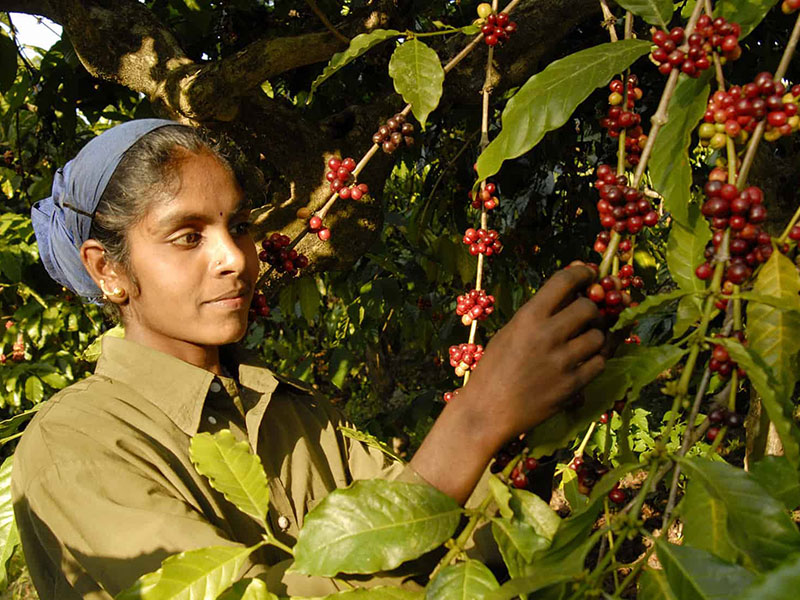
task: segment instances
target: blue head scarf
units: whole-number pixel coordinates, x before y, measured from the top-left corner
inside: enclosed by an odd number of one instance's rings
[[[81,245],[88,239],[95,210],[106,187],[126,151],[143,136],[158,128],[178,124],[172,121],[160,119],[141,119],[124,123],[111,128],[92,140],[70,161],[55,174],[51,196],[34,204],[31,211],[33,226],[43,264],[52,278],[59,283],[97,304],[102,294],[82,264],[79,252]]]

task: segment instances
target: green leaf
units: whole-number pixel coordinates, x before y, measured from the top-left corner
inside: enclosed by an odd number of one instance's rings
[[[563,447],[584,430],[616,401],[624,398],[629,389],[630,398],[637,398],[642,387],[654,380],[661,372],[674,366],[687,351],[673,345],[664,345],[656,347],[637,346],[626,348],[627,353],[623,356],[610,359],[606,364],[605,370],[586,387],[582,404],[575,409],[562,411],[535,427],[529,437],[532,441],[531,450],[536,457],[550,454],[556,450]]]
[[[3,32],[0,35],[0,94],[5,94],[14,82],[16,78],[18,64],[17,59],[17,51],[15,43]]]
[[[735,596],[735,600],[796,600],[800,586],[800,553],[788,559],[775,569],[758,577],[742,594]]]
[[[670,587],[663,570],[647,569],[642,572],[638,582],[638,598],[650,600],[679,600]]]
[[[552,540],[561,524],[562,520],[554,510],[550,508],[549,504],[533,493],[526,490],[512,489],[509,505],[513,512],[514,518],[532,526],[535,532],[548,541]]]
[[[0,422],[0,438],[5,438],[18,432],[22,425],[28,422],[36,413],[39,409],[41,405],[37,405],[32,408]]]
[[[730,600],[732,590],[742,589],[750,584],[754,578],[753,574],[740,566],[725,562],[704,550],[671,544],[660,537],[655,539],[657,556],[663,567],[671,588],[680,600]]]
[[[624,40],[614,43],[602,44],[573,54],[552,63],[541,72],[531,77],[509,101],[502,115],[502,129],[499,134],[480,155],[477,162],[478,179],[483,180],[498,172],[503,161],[521,156],[535,146],[547,132],[562,126],[570,117],[579,104],[585,100],[596,88],[606,85],[614,76],[623,71],[636,60],[650,51],[650,43],[642,40]]]
[[[263,524],[269,505],[269,493],[267,479],[259,457],[251,452],[247,441],[238,442],[229,430],[222,430],[214,434],[206,432],[193,436],[190,445],[190,457],[198,472],[208,478],[213,488],[220,492],[243,512],[253,517]]]
[[[11,475],[13,463],[13,454],[5,459],[0,469],[0,588],[4,588],[7,579],[6,564],[20,540],[14,517],[11,493]]]
[[[338,345],[333,351],[331,355],[330,366],[329,370],[330,376],[330,381],[340,389],[342,389],[349,373],[353,358],[353,355],[347,347],[343,345]]]
[[[617,0],[617,4],[635,15],[640,17],[648,23],[667,30],[674,8],[673,0]]]
[[[42,381],[51,387],[55,389],[61,389],[67,386],[68,382],[66,378],[59,373],[51,372],[41,376]]]
[[[648,297],[637,306],[627,308],[621,313],[617,322],[610,330],[615,331],[625,328],[643,316],[662,311],[666,305],[691,293],[691,292],[680,289],[669,292]]]
[[[451,537],[458,524],[462,510],[455,501],[432,486],[384,480],[365,480],[356,482],[348,488],[335,490],[320,502],[306,517],[295,548],[295,562],[291,570],[312,575],[333,576],[339,573],[370,573],[391,569],[436,547]]]
[[[491,571],[483,564],[475,560],[470,560],[453,565],[447,566],[436,575],[426,588],[425,600],[483,600],[491,592],[498,589],[499,585]]]
[[[670,212],[674,220],[686,226],[689,222],[690,189],[692,180],[691,167],[689,162],[688,149],[693,131],[705,113],[710,88],[708,84],[712,69],[696,79],[682,75],[667,108],[667,121],[660,131],[654,145],[649,167],[653,187],[663,196],[666,209]]]
[[[728,514],[725,504],[707,493],[700,482],[692,480],[688,484],[686,493],[678,508],[679,515],[683,524],[683,535],[685,545],[708,551],[723,560],[730,562],[736,562],[739,555],[738,551],[731,541],[728,531]]]
[[[588,552],[597,541],[597,534],[591,532],[607,495],[620,478],[630,471],[641,468],[637,465],[623,465],[608,473],[595,485],[585,508],[562,520],[550,546],[545,550],[537,552],[525,576],[515,578],[501,586],[499,590],[490,596],[490,600],[509,600],[517,596],[521,596],[576,577],[584,570],[584,563]]]
[[[115,600],[184,600],[215,599],[236,580],[249,555],[264,543],[260,543],[250,547],[232,546],[215,546],[180,553],[166,558],[159,570],[142,576],[129,588],[116,596]]]
[[[782,504],[767,493],[759,484],[740,469],[721,461],[711,461],[697,458],[678,459],[685,473],[703,485],[707,493],[724,504],[728,514],[728,530],[731,541],[745,557],[747,563],[760,570],[767,570],[778,566],[787,556],[800,551],[800,534]]]
[[[364,589],[362,588],[344,591],[316,599],[301,599],[304,600],[337,600],[341,599],[346,600],[423,600],[424,596],[424,592],[384,586],[373,587],[375,588]],[[293,596],[292,600],[302,600]]]
[[[791,400],[791,392],[787,393],[785,388],[778,384],[782,379],[762,358],[752,347],[745,347],[736,338],[720,338],[717,342],[725,347],[734,361],[745,370],[753,386],[761,398],[765,410],[770,420],[774,425],[784,447],[784,455],[794,467],[800,466],[800,429],[795,425],[793,415],[793,404]]]
[[[741,292],[737,296],[744,301],[764,304],[785,311],[797,313],[800,311],[800,305],[792,296],[768,296],[753,292]],[[733,298],[738,297],[734,294]]]
[[[351,39],[348,48],[344,51],[333,55],[321,74],[312,83],[309,95],[309,100],[316,89],[325,81],[339,70],[377,45],[387,40],[401,35],[401,31],[393,30],[376,29],[368,33],[360,34]]]
[[[795,309],[789,311],[762,303],[750,302],[747,306],[747,323],[748,349],[759,356],[771,369],[775,379],[766,383],[774,390],[775,402],[769,403],[765,399],[765,408],[770,419],[778,426],[781,419],[776,410],[791,420],[791,398],[798,375],[795,361],[800,350],[800,276],[791,260],[779,252],[773,252],[771,257],[763,266],[754,284],[753,292],[761,296],[779,299],[784,304]],[[800,445],[790,454],[787,450],[787,456],[796,468],[800,460]],[[786,422],[783,429],[778,431],[785,446],[784,438],[789,432]],[[762,390],[758,390],[763,397]]]
[[[698,322],[702,315],[702,302],[695,296],[685,296],[679,301],[677,309],[677,315],[675,323],[673,327],[673,339],[680,338],[687,330]]]
[[[744,38],[751,33],[754,28],[762,21],[771,8],[777,4],[779,0],[722,0],[717,2],[714,11],[714,16],[723,16],[730,22],[735,22],[740,24],[741,30],[740,40]]]
[[[488,483],[489,489],[502,517],[509,519],[513,517],[514,513],[509,504],[511,500],[511,492],[508,486],[496,476],[493,474],[489,476]]]
[[[785,456],[765,456],[759,460],[751,464],[749,470],[750,476],[754,479],[775,498],[782,502],[787,510],[794,510],[800,506],[800,473],[788,461]]]
[[[309,325],[319,313],[321,297],[315,281],[315,278],[312,276],[300,278],[296,283],[298,290],[299,299],[302,313]]]
[[[707,221],[702,216],[699,209],[694,205],[690,205],[687,211],[686,222],[674,221],[670,231],[667,247],[667,262],[671,276],[681,289],[691,292],[704,292],[707,284],[695,276],[695,268],[704,261],[704,250],[713,235]],[[699,304],[699,298],[692,301]]]
[[[24,390],[26,398],[34,404],[41,402],[44,396],[44,387],[42,381],[36,376],[31,376],[26,379]]]
[[[346,437],[356,440],[379,450],[397,462],[404,463],[405,461],[399,456],[385,443],[376,437],[368,433],[352,428],[345,426],[338,426],[337,429]]]
[[[437,107],[442,94],[443,84],[445,74],[438,56],[435,51],[417,39],[411,39],[399,46],[393,53],[389,63],[389,75],[393,80],[395,89],[412,108],[413,113],[423,128],[429,114]]]
[[[511,577],[519,577],[525,573],[525,567],[530,564],[534,553],[549,546],[549,541],[537,534],[532,526],[518,520],[502,518],[493,518],[492,523],[492,533]]]
[[[268,591],[266,585],[262,580],[253,578],[247,578],[237,582],[219,597],[219,600],[279,600],[277,596]]]
[[[102,339],[107,336],[122,338],[124,337],[124,329],[122,325],[117,325],[102,334],[92,341],[82,354],[80,359],[90,362],[96,362],[101,354],[102,344]]]

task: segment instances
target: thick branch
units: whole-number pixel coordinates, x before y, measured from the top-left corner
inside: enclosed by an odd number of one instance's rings
[[[13,12],[29,14],[38,16],[42,16],[54,21],[59,21],[56,13],[48,0],[3,0],[0,4],[0,11],[7,12]]]

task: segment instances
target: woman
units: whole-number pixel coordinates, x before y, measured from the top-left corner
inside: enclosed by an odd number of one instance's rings
[[[91,141],[56,177],[52,196],[33,207],[33,221],[43,263],[55,280],[88,299],[102,302],[125,326],[125,339],[107,338],[94,375],[60,392],[44,405],[28,427],[16,452],[12,486],[15,514],[32,579],[43,600],[109,599],[177,551],[222,544],[251,544],[260,539],[259,525],[240,513],[195,472],[187,452],[192,434],[227,428],[257,451],[270,479],[270,520],[281,540],[291,545],[306,513],[330,491],[360,478],[385,477],[432,484],[463,504],[493,456],[504,443],[555,413],[560,402],[593,378],[603,368],[603,333],[590,327],[598,312],[591,300],[573,298],[594,276],[582,265],[557,273],[493,340],[469,382],[444,410],[408,466],[385,464],[383,455],[341,436],[337,426],[343,418],[323,400],[272,373],[233,344],[244,336],[259,263],[248,227],[248,204],[229,164],[191,128],[154,118],[121,124]],[[336,590],[332,582],[282,576],[285,555],[271,547],[253,555],[247,576],[263,576],[275,592],[318,596]]]

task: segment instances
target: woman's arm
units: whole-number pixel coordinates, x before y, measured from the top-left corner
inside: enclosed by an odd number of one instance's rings
[[[492,457],[507,441],[540,423],[558,411],[560,403],[584,386],[603,370],[605,360],[600,353],[605,340],[604,332],[590,326],[600,316],[596,306],[590,299],[575,296],[593,280],[594,272],[586,266],[573,266],[555,274],[492,340],[469,381],[445,408],[409,465],[426,480],[461,503],[467,499]]]

